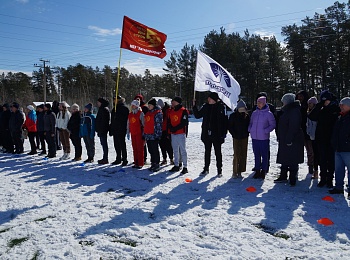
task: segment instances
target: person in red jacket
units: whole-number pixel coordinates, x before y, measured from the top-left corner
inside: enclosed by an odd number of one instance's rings
[[[37,127],[36,125],[37,121],[37,117],[36,112],[33,106],[32,105],[28,105],[27,107],[28,111],[24,125],[24,128],[27,129],[28,133],[29,143],[30,141],[31,151],[27,154],[29,155],[33,155],[37,154],[35,140],[37,132]]]
[[[144,146],[145,140],[144,142],[143,138],[144,115],[141,108],[140,107],[140,102],[137,100],[133,100],[131,103],[131,111],[128,116],[127,129],[127,136],[129,140],[131,134],[132,148],[133,146],[134,163],[133,168],[141,169],[144,165]]]

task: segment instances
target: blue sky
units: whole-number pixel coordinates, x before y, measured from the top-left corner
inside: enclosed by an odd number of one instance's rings
[[[324,9],[332,5],[335,1],[317,0],[303,0],[285,1],[269,0],[265,1],[253,0],[238,1],[234,0],[199,1],[181,0],[174,1],[108,0],[80,0],[1,0],[0,5],[0,71],[22,71],[30,74],[34,70],[33,63],[39,63],[40,58],[50,60],[50,67],[57,66],[65,67],[79,63],[94,67],[108,65],[116,68],[118,64],[122,23],[124,15],[167,34],[168,38],[166,44],[168,55],[162,60],[158,58],[134,53],[128,50],[122,50],[121,65],[132,73],[143,74],[144,70],[148,69],[153,73],[163,73],[164,61],[168,59],[172,50],[179,51],[186,44],[198,46],[203,43],[204,36],[212,30],[218,30],[223,26],[227,32],[238,32],[242,34],[245,29],[261,35],[275,35],[279,41],[283,41],[280,32],[282,26],[297,23],[307,16],[313,16],[315,12],[324,13]]]

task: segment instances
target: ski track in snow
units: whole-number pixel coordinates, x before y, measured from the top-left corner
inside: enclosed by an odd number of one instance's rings
[[[321,200],[327,193],[327,189],[316,187],[317,182],[308,176],[306,163],[300,165],[297,187],[272,183],[279,173],[279,165],[275,164],[277,145],[275,135],[271,135],[271,167],[265,181],[251,179],[254,160],[250,140],[249,143],[247,172],[243,174],[244,178],[232,180],[232,138],[228,135],[223,146],[223,178],[216,178],[215,156],[213,152],[209,176],[199,177],[204,163],[204,146],[200,140],[201,122],[190,122],[187,144],[189,174],[169,173],[170,166],[163,167],[158,173],[152,173],[145,168],[137,171],[129,165],[125,167],[108,165],[89,164],[83,166],[81,162],[60,161],[56,159],[45,160],[38,156],[0,154],[0,259],[350,259],[350,242],[349,203],[343,195],[331,195],[335,199],[333,203]],[[109,137],[109,161],[113,162],[115,155],[112,138]],[[325,217],[332,219],[334,226],[323,226],[316,221]],[[96,136],[96,161],[102,157],[102,149]],[[127,141],[129,163],[133,161],[131,143]],[[9,243],[22,238],[26,240],[11,247]],[[258,190],[252,194],[245,190],[252,185]],[[29,141],[25,140],[25,150],[29,151]],[[192,182],[186,183],[184,178],[193,178]],[[82,158],[86,158],[85,149]],[[59,158],[63,151],[58,151]]]

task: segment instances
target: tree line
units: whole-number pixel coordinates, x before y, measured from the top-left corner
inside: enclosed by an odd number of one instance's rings
[[[264,91],[268,93],[268,101],[278,106],[282,95],[287,92],[295,92],[300,89],[306,90],[312,95],[316,95],[325,89],[330,89],[337,97],[350,96],[350,1],[346,3],[336,2],[325,10],[323,14],[315,13],[313,17],[307,17],[301,21],[301,25],[287,25],[281,28],[284,44],[279,43],[274,36],[270,37],[261,37],[246,30],[243,35],[236,33],[226,33],[224,27],[210,32],[204,37],[203,43],[198,48],[218,62],[230,72],[241,85],[241,97],[250,105],[254,104],[257,93]],[[15,73],[10,72],[1,74],[1,103],[16,101],[22,104],[43,100],[43,74],[46,74],[47,101],[59,100],[59,96],[70,104],[75,102],[81,105],[95,101],[98,96],[106,96],[110,101],[115,94],[115,88],[118,69],[106,65],[102,68],[83,65],[79,63],[68,67],[40,68],[33,72],[31,77],[21,72]],[[164,75],[153,75],[147,68],[143,75],[130,73],[126,68],[120,68],[119,95],[125,97],[129,104],[135,95],[141,93],[147,100],[153,96],[159,96],[172,97],[176,95],[182,96],[186,106],[189,107],[194,96],[194,83],[196,64],[197,47],[186,44],[180,51],[172,51],[168,59],[164,61]],[[196,97],[201,102],[205,101],[206,94],[197,92]]]

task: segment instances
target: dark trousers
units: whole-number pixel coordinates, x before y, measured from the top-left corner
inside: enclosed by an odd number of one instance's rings
[[[167,153],[168,155],[170,160],[173,160],[173,151],[170,137],[167,136],[169,136],[166,131],[163,131],[162,136],[159,142],[159,145],[161,149],[163,160],[166,160],[167,158]]]
[[[298,172],[298,168],[299,168],[298,164],[293,164],[289,165],[283,164],[281,166],[281,173],[287,175],[288,170],[289,172],[289,182],[294,185],[295,185],[297,178]],[[286,176],[285,176],[286,178],[288,177]]]
[[[44,131],[40,131],[39,133],[38,131],[38,134],[41,146],[41,150],[44,152],[46,152],[45,136],[44,133],[45,133]]]
[[[24,149],[23,148],[23,144],[22,131],[18,131],[14,132],[11,132],[12,140],[14,144],[16,153],[22,153]]]
[[[116,153],[116,161],[127,161],[127,152],[125,139],[126,133],[118,133],[114,135],[113,136],[114,146]]]
[[[54,134],[50,131],[46,131],[45,134],[45,138],[48,145],[48,155],[51,156],[56,156],[56,136],[51,136],[51,134]]]
[[[81,137],[80,137],[77,135],[72,135],[71,133],[70,138],[74,146],[75,150],[75,157],[73,158],[81,158],[82,154],[82,148],[81,141]]]
[[[211,151],[213,145],[215,153],[216,159],[216,163],[217,169],[221,169],[222,167],[222,161],[221,142],[218,141],[213,138],[209,137],[208,139],[204,141],[205,149],[205,164],[204,169],[209,170],[209,168],[211,157]]]
[[[158,165],[160,161],[159,145],[159,140],[147,140],[147,144],[148,150],[150,154],[151,158],[151,164],[154,165],[154,164]]]
[[[28,132],[28,136],[31,148],[31,152],[36,152],[36,146],[35,139],[37,135],[37,132]]]
[[[107,133],[105,134],[100,134],[99,139],[100,137],[100,143],[102,147],[103,151],[103,160],[107,160],[108,162],[108,148],[107,137]]]
[[[147,144],[145,141],[144,144],[145,142],[144,147],[144,162],[146,162],[147,158]]]
[[[3,133],[3,146],[6,150],[8,152],[13,152],[14,150],[13,142],[11,134],[9,130],[5,130]]]
[[[60,138],[59,131],[56,127],[55,129],[55,140],[56,150],[61,150],[62,148]]]
[[[320,173],[321,181],[326,181],[328,185],[329,184],[332,184],[335,168],[335,153],[330,143],[331,142],[318,142],[319,161],[320,167]]]
[[[36,132],[35,140],[36,144],[36,148],[39,149],[40,148],[39,143],[40,145],[40,141],[39,132]]]
[[[254,169],[257,170],[263,170],[266,172],[268,171],[269,165],[269,139],[265,140],[260,140],[252,139],[253,150],[255,159],[255,164]]]
[[[87,136],[84,136],[83,139],[86,147],[87,153],[89,159],[93,159],[95,155],[95,143],[94,138],[91,138]]]

